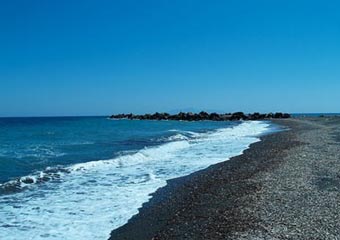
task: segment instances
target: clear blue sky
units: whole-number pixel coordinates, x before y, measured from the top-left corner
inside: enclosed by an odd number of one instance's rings
[[[247,112],[257,111],[318,112],[340,112],[340,1],[258,0],[211,0],[207,1],[191,0],[113,0],[107,1],[67,0],[11,0],[0,2],[0,116],[75,115],[102,115],[121,112],[151,112],[185,108],[208,109],[230,112],[239,110]]]

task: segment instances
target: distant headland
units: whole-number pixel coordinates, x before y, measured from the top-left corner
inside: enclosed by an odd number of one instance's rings
[[[257,112],[249,114],[246,114],[242,112],[228,113],[221,114],[217,113],[209,113],[202,111],[199,113],[186,112],[181,112],[177,114],[161,113],[155,112],[157,113],[152,114],[136,115],[131,113],[129,114],[119,114],[110,116],[110,119],[118,119],[141,120],[166,120],[189,121],[201,121],[205,120],[216,121],[224,121],[247,120],[259,120],[272,119],[289,118],[292,116],[287,113],[281,113],[281,112],[262,114]]]

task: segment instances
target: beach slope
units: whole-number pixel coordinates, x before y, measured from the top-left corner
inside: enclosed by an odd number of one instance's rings
[[[261,137],[261,141],[253,144],[241,155],[185,177],[168,181],[167,186],[158,190],[150,201],[144,205],[139,214],[135,216],[125,225],[111,232],[111,240],[122,239],[238,239],[337,239],[340,235],[340,177],[340,118],[331,117],[329,118],[314,118],[274,120],[275,123],[291,128],[290,130],[268,135]]]

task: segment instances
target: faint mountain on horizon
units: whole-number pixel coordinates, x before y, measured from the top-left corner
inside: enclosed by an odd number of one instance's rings
[[[173,114],[178,114],[180,112],[185,112],[200,113],[198,112],[204,111],[209,113],[216,112],[221,113],[224,111],[213,109],[201,109],[190,107],[186,107],[188,108],[180,108],[171,110],[166,113]]]

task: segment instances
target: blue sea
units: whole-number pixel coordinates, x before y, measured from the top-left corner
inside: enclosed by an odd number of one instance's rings
[[[199,122],[118,120],[110,120],[104,117],[53,117],[49,118],[0,118],[0,239],[8,240],[33,239],[107,239],[111,231],[125,224],[151,196],[149,194],[166,185],[166,180],[187,175],[240,154],[252,143],[259,141],[259,136],[273,130],[273,126],[267,121],[223,122],[203,121]]]

